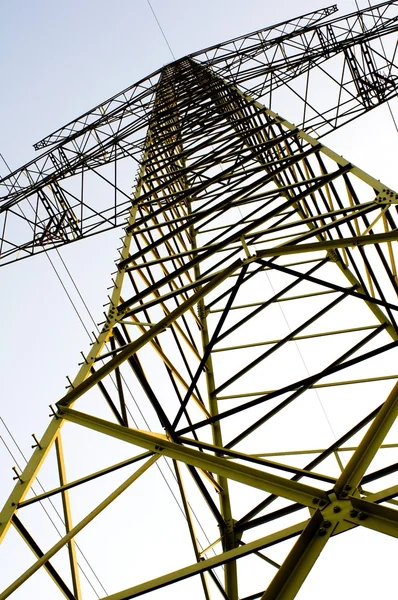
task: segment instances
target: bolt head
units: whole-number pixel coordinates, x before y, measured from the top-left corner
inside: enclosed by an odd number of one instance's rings
[[[323,523],[323,527],[327,529],[328,528],[331,526],[331,522],[329,520],[325,520]]]
[[[336,513],[340,512],[341,510],[340,506],[336,505],[333,508],[333,512]]]

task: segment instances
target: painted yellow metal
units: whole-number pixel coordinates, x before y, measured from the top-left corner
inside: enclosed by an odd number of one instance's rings
[[[14,488],[4,506],[0,514],[0,543],[10,526],[12,516],[18,506],[29,492],[30,488],[42,465],[53,445],[63,424],[63,420],[54,416],[22,473],[19,481]],[[90,376],[90,371],[96,359],[107,342],[112,332],[112,328],[106,325],[100,333],[88,354],[72,384],[73,389],[79,386],[86,378]],[[114,308],[119,303],[124,273],[119,271],[116,276],[115,283],[112,294],[110,306],[107,319],[109,323],[114,323],[116,315]],[[127,233],[123,246],[122,254],[128,255],[132,235]],[[136,216],[136,208],[133,206],[129,219],[129,223],[133,224]]]
[[[77,600],[82,600],[82,595],[80,581],[76,551],[76,547],[74,538],[71,538],[68,543],[69,560],[71,569],[71,574],[73,586],[73,590]],[[60,482],[61,486],[66,486],[67,480],[65,462],[61,434],[60,432],[55,441],[58,466]],[[68,534],[73,527],[69,495],[68,490],[61,491],[66,533]]]
[[[151,466],[158,460],[159,455],[154,455],[140,467],[129,477],[110,494],[94,509],[78,523],[49,550],[17,579],[0,594],[0,600],[5,600],[25,582],[31,576],[62,548],[72,540],[75,536],[110,504],[119,496]]]
[[[377,415],[339,478],[334,488],[337,495],[348,490],[356,489],[369,465],[374,458],[381,445],[396,419],[398,415],[398,382],[397,382]]]
[[[325,521],[321,512],[318,510],[313,514],[306,527],[298,539],[279,570],[263,595],[260,600],[292,600],[296,595],[302,585],[326,544],[332,533],[336,524],[330,521]]]
[[[304,529],[307,523],[304,521],[278,532],[268,535],[261,538],[215,556],[157,578],[103,598],[100,600],[127,600],[155,590],[173,583],[201,573],[207,570],[240,558],[246,556],[255,550],[259,550],[270,546],[282,540],[287,540],[300,534]]]
[[[206,453],[200,451],[169,440],[166,435],[130,429],[63,406],[60,410],[60,415],[66,420],[89,428],[94,430],[179,461],[217,474],[221,476],[270,493],[274,493],[280,496],[312,508],[314,497],[321,499],[326,503],[329,499],[327,494],[321,489],[297,482],[238,463],[233,462],[217,455],[222,453],[222,448],[214,446],[214,455]],[[181,442],[185,441],[181,437]]]

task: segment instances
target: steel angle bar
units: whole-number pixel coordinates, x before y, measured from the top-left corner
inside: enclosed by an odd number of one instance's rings
[[[244,308],[250,308],[253,306],[257,307],[247,315],[241,319],[235,324],[231,326],[223,333],[219,336],[218,341],[221,341],[242,325],[261,312],[273,303],[281,300],[281,296],[291,290],[301,282],[300,275],[294,279],[294,281],[283,288],[266,301],[253,304],[244,305]],[[328,258],[325,258],[320,260],[307,271],[307,274],[310,275],[326,264]],[[245,284],[248,280],[264,270],[263,266],[259,264],[254,271],[250,271],[245,279]],[[207,305],[207,310],[210,312],[217,312],[210,309],[215,305],[215,304],[226,296],[226,291],[215,300],[214,300]],[[216,309],[218,311],[223,309]],[[233,310],[234,306],[230,309]]]
[[[302,394],[311,388],[314,383],[330,374],[348,366],[350,364],[355,364],[363,359],[363,355],[354,361],[346,360],[374,338],[385,329],[385,326],[381,325],[343,354],[330,365],[320,372],[306,379],[306,383],[300,385],[292,388],[293,394],[284,400],[278,405],[272,409],[262,417],[228,443],[227,447],[232,447],[274,416],[295,400]],[[266,397],[268,399],[279,396],[282,390],[277,390]],[[373,357],[374,351],[369,353]]]
[[[22,508],[43,500],[52,496],[88,482],[107,474],[135,463],[151,456],[151,452],[146,452],[134,457],[126,460],[76,480],[70,482],[58,487],[23,501],[18,504],[18,509]]]
[[[347,298],[348,293],[340,295],[330,303],[312,316],[282,339],[249,363],[227,380],[222,383],[216,388],[214,392],[216,395],[225,388],[229,386],[278,350],[286,343],[290,341],[299,333],[304,330],[320,318],[326,314],[341,302]]]
[[[351,496],[349,498],[353,507],[353,511],[350,511],[350,516],[345,519],[354,524],[363,526],[388,535],[398,538],[398,511],[371,501],[370,500]]]
[[[45,554],[38,545],[17,516],[13,514],[12,523],[15,528],[37,557],[40,558]],[[65,597],[69,600],[78,600],[77,596],[71,591],[52,564],[48,560],[43,566]]]
[[[117,488],[102,501],[102,502],[77,524],[50,549],[46,552],[29,568],[0,594],[0,600],[5,600],[27,580],[43,566],[47,563],[49,559],[53,556],[72,539],[89,523],[97,516],[114,500],[119,496],[153,464],[157,461],[160,455],[156,454],[150,458],[145,464],[140,467]]]
[[[330,483],[334,483],[336,478],[325,475],[312,471],[265,459],[265,458],[245,454],[222,447],[222,448],[202,441],[189,439],[184,437],[179,440],[185,445],[191,446],[212,452],[223,456],[237,459],[242,461],[269,467],[298,475],[307,477]]]
[[[287,479],[238,463],[234,463],[227,459],[205,453],[169,440],[165,435],[131,429],[65,407],[60,409],[60,413],[64,419],[127,442],[187,464],[259,489],[270,492],[307,506],[313,506],[313,498],[318,497],[328,502],[328,495],[323,490]]]
[[[338,480],[334,488],[336,495],[340,496],[343,492],[347,493],[350,489],[356,489],[360,482],[368,467],[374,458],[387,434],[391,428],[398,414],[398,382],[397,382],[360,443]]]
[[[324,460],[335,452],[340,450],[342,445],[343,445],[375,418],[382,406],[382,405],[375,409],[343,435],[325,450],[320,450],[318,455],[311,461],[305,465],[304,470],[312,470]],[[267,507],[276,498],[271,496],[259,504],[237,522],[236,528],[242,530],[252,527],[262,523],[264,518],[253,519],[259,512]],[[298,480],[301,476],[295,476]]]
[[[248,555],[256,551],[276,544],[282,541],[290,539],[300,534],[306,526],[306,522],[302,522],[273,534],[264,537],[257,540],[227,551],[219,555],[201,561],[197,563],[178,570],[171,573],[137,585],[101,599],[102,600],[128,600],[196,575]]]
[[[365,500],[370,502],[380,504],[378,503],[383,503],[395,498],[398,494],[398,484],[397,484],[387,488],[375,493],[368,493],[363,489],[363,495],[365,496]],[[397,464],[394,464],[395,468],[398,469]],[[362,490],[362,485],[361,488]]]
[[[70,539],[68,543],[68,552],[70,569],[74,593],[76,597],[76,600],[82,600],[82,595],[77,557],[76,554],[76,545],[74,539]],[[55,440],[57,462],[61,487],[67,483],[66,477],[65,460],[61,435],[60,433]],[[66,533],[68,534],[72,528],[72,516],[69,496],[69,492],[64,488],[61,494],[64,518]]]
[[[398,238],[398,229],[391,232],[376,234],[370,234],[363,236],[359,236],[333,240],[315,242],[315,243],[291,245],[291,244],[263,250],[257,250],[256,255],[260,258],[266,257],[281,256],[287,254],[303,253],[308,252],[327,251],[331,249],[352,247],[363,246],[371,244],[376,244],[386,242],[396,241]]]
[[[261,597],[261,600],[292,600],[296,595],[334,530],[331,522],[325,522],[321,511],[317,510],[312,516],[303,532],[298,539],[269,586]]]
[[[300,277],[305,280],[312,282],[336,291],[347,291],[347,288],[335,284],[331,282],[298,272],[290,268],[277,263],[262,259],[258,260],[266,267],[280,271],[296,277]],[[348,294],[356,298],[358,298],[364,301],[369,305],[375,304],[379,307],[389,308],[392,310],[398,310],[398,306],[388,302],[375,298],[364,291],[355,291],[355,289],[348,290]],[[386,322],[386,316],[383,321]],[[358,286],[358,282],[356,282],[356,286]]]
[[[233,272],[243,265],[242,260],[238,260],[226,268],[209,282],[184,302],[168,315],[162,319],[147,332],[123,349],[114,357],[94,374],[80,383],[78,386],[73,389],[56,404],[60,407],[68,405],[80,397],[126,360],[165,329],[168,325],[172,323],[216,287]]]
[[[398,471],[398,462],[397,462],[371,473],[366,474],[362,479],[361,483],[361,487],[368,483],[382,478]],[[398,444],[382,444],[379,449],[390,448],[397,448]],[[354,450],[357,448],[355,446]]]
[[[289,391],[295,391],[299,385],[308,389],[317,380],[325,376],[339,371],[372,357],[390,350],[398,346],[398,340],[385,345],[380,348],[368,352],[364,354],[344,362],[340,365],[340,361],[343,360],[346,354],[343,355],[325,370],[316,374],[284,387],[266,396],[262,396],[237,407],[215,415],[204,421],[200,421],[191,427],[184,428],[178,431],[176,435],[183,435],[187,433],[198,429],[206,425],[210,422],[223,419],[264,402],[270,399],[281,395]],[[373,337],[386,328],[385,324],[375,330],[363,340],[356,345],[348,352],[348,356],[357,350]]]
[[[223,326],[238,292],[244,279],[248,266],[246,263],[240,271],[236,282],[228,299],[222,314],[216,326],[212,336],[204,350],[203,356],[184,398],[173,423],[173,429],[176,428],[191,396],[213,348],[218,339],[219,334]]]
[[[200,558],[199,542],[196,536],[192,517],[191,512],[191,508],[187,496],[182,477],[180,472],[180,468],[177,462],[173,460],[174,469],[176,476],[185,515],[187,522],[188,527],[192,545],[194,550],[196,560],[199,562]],[[206,600],[211,600],[206,580],[203,573],[200,575],[204,594]],[[217,582],[218,580],[215,578]]]

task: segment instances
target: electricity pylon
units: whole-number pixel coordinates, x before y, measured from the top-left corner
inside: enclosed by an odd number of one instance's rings
[[[16,484],[0,515],[1,539],[13,526],[37,557],[0,592],[0,600],[10,597],[44,569],[58,588],[58,596],[79,600],[91,596],[80,580],[76,542],[87,531],[123,564],[128,556],[135,569],[126,566],[105,598],[123,600],[161,589],[160,597],[185,597],[244,599],[294,598],[323,549],[339,534],[360,528],[398,536],[397,485],[392,483],[396,469],[398,390],[396,367],[398,291],[395,251],[398,194],[322,144],[318,137],[397,95],[397,78],[387,37],[398,30],[397,2],[389,2],[325,23],[336,7],[330,7],[179,59],[36,144],[45,154],[4,179],[2,254],[6,263],[124,224],[124,232],[104,323],[65,396],[55,403],[50,423],[23,472],[16,471]],[[160,464],[172,477],[170,484],[185,518],[185,530],[175,524],[173,538],[162,541],[162,528],[150,528],[164,504],[163,521],[171,518],[153,473]],[[301,125],[297,126],[268,107],[280,88],[304,83]],[[65,534],[55,541],[46,536],[35,510],[48,498],[60,504],[65,520]],[[320,100],[307,83],[314,67],[330,79],[336,94]],[[35,478],[46,465],[53,487],[37,496],[31,493]],[[140,166],[133,194],[127,191],[134,161]],[[106,537],[116,530],[123,531],[112,551]],[[153,559],[158,546],[170,548],[159,564]],[[193,586],[178,596],[183,579]],[[105,194],[89,177],[108,186]]]

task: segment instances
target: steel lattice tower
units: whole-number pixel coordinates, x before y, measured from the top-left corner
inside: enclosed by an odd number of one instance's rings
[[[363,528],[398,537],[396,499],[398,383],[394,360],[398,344],[396,247],[398,194],[319,142],[323,135],[397,95],[396,45],[387,45],[398,29],[397,2],[387,2],[342,18],[330,19],[336,8],[323,9],[179,59],[117,95],[38,143],[42,155],[1,181],[1,257],[7,263],[122,225],[124,230],[104,323],[65,396],[56,402],[50,422],[0,514],[0,538],[13,526],[37,558],[0,593],[0,600],[10,597],[41,568],[55,581],[54,596],[83,600],[90,596],[80,581],[75,540],[97,525],[104,542],[113,525],[104,526],[103,515],[117,505],[111,516],[127,534],[119,549],[137,562],[127,585],[116,586],[105,598],[124,600],[160,590],[157,597],[178,597],[179,581],[192,580],[192,597],[273,600],[294,598],[324,548],[341,532],[349,543],[351,529]],[[162,511],[163,498],[153,508],[153,472],[165,463],[187,525],[174,530],[182,554],[153,566],[140,526],[150,528],[154,510]],[[47,497],[60,504],[67,529],[61,539],[49,540],[35,521],[34,512]],[[279,93],[297,81],[306,82],[303,93],[294,92],[304,110],[301,125],[293,124],[272,109]],[[30,489],[45,464],[53,474],[53,488],[35,496]],[[331,84],[325,97],[308,86],[309,74],[318,68]],[[87,435],[92,445],[77,471],[71,468]],[[127,546],[135,530],[141,535],[139,550]],[[326,416],[338,416],[338,425],[331,433]],[[133,400],[146,415],[145,422],[135,417]],[[137,163],[140,170],[131,196],[131,177]],[[162,531],[156,530],[152,544],[161,543]]]

